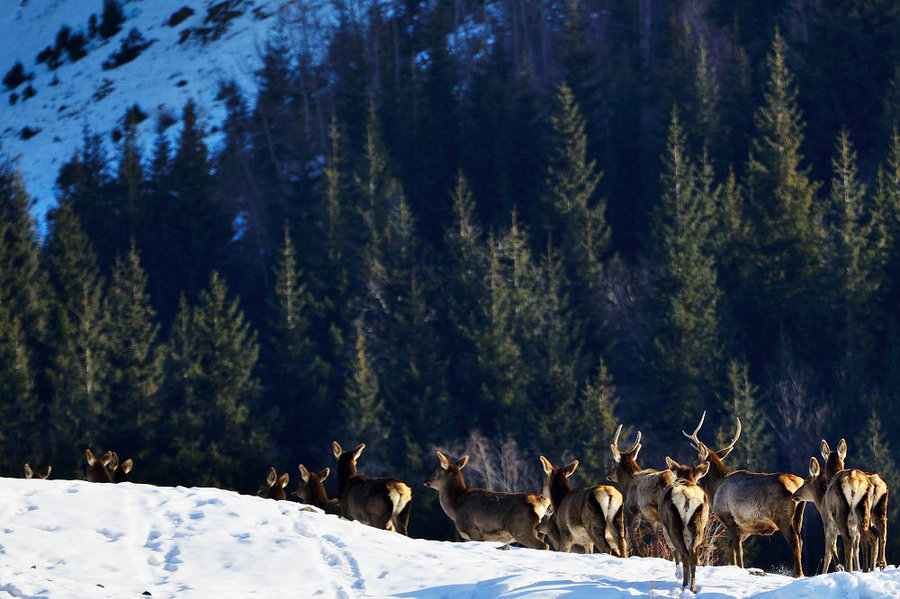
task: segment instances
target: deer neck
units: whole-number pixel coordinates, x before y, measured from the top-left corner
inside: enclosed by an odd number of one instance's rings
[[[337,483],[338,497],[342,496],[346,488],[348,482],[351,477],[357,476],[357,471],[356,464],[351,461],[347,461],[339,460],[337,467]]]
[[[730,474],[730,470],[725,466],[721,459],[711,452],[708,459],[710,466],[707,474],[700,480],[699,484],[704,490],[712,501],[718,488],[726,476]]]
[[[549,492],[551,502],[554,508],[558,507],[571,490],[571,487],[569,481],[561,471],[556,471],[552,473],[549,483]]]
[[[819,476],[817,477],[813,485],[813,499],[817,509],[821,515],[828,484],[828,480],[824,472]]]
[[[316,507],[324,510],[329,500],[323,484],[320,482],[311,486],[311,494],[310,503]]]
[[[455,519],[457,510],[464,496],[467,492],[467,487],[461,471],[457,471],[447,478],[445,483],[439,490],[439,500],[443,509],[451,519]]]

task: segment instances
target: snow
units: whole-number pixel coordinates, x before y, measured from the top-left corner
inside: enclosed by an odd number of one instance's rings
[[[103,136],[109,156],[116,156],[110,134],[121,123],[127,108],[137,103],[149,117],[138,127],[146,157],[151,152],[158,115],[165,113],[179,118],[184,105],[190,98],[198,104],[203,122],[210,131],[223,123],[225,106],[216,96],[220,82],[233,79],[251,99],[255,88],[254,75],[260,64],[260,53],[272,31],[286,22],[303,23],[302,34],[290,33],[295,47],[325,47],[322,38],[333,17],[331,5],[323,2],[296,3],[291,0],[242,0],[239,7],[243,13],[231,21],[224,36],[204,44],[195,36],[179,42],[184,29],[201,27],[211,0],[126,0],[122,2],[126,20],[120,32],[109,40],[91,39],[87,56],[74,63],[67,59],[55,72],[35,60],[42,48],[54,44],[57,31],[64,25],[86,34],[89,15],[102,13],[102,0],[0,0],[0,78],[20,59],[27,73],[34,73],[35,97],[9,104],[10,91],[0,84],[0,152],[19,160],[29,193],[36,199],[36,213],[40,218],[55,201],[54,185],[59,169],[81,143],[84,127]],[[137,28],[152,45],[131,62],[107,71],[101,67],[132,28]],[[174,28],[166,25],[170,15],[185,5],[196,12]],[[41,132],[26,141],[20,137],[24,127]],[[214,145],[218,138],[214,133],[206,140]],[[25,83],[14,90],[21,97]]]
[[[149,596],[189,598],[300,597],[538,598],[619,597],[691,597],[690,591],[682,591],[673,564],[657,558],[616,558],[606,555],[574,555],[515,548],[499,552],[499,543],[455,543],[413,539],[316,512],[296,502],[263,499],[212,488],[171,488],[127,483],[112,485],[70,480],[0,479],[0,598],[112,598]],[[753,576],[733,566],[698,568],[698,597],[725,599],[731,597],[801,598],[900,597],[900,572],[893,566],[880,573],[837,573],[797,580],[780,575]]]

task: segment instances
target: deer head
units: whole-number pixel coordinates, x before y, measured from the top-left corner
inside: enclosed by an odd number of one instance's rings
[[[847,445],[846,440],[842,438],[833,452],[824,438],[821,442],[820,450],[824,463],[824,472],[826,481],[830,481],[835,474],[844,468],[845,459],[847,454]]]
[[[618,443],[619,438],[622,428],[622,423],[617,428],[610,447],[612,453],[613,461],[607,473],[608,479],[621,485],[625,485],[627,481],[623,480],[625,473],[633,473],[641,470],[636,461],[641,448],[642,433],[638,430],[634,443],[628,450],[623,452],[619,450]]]
[[[454,460],[436,449],[436,454],[440,462],[440,466],[424,484],[428,487],[439,491],[451,481],[461,482],[463,489],[465,486],[461,472],[469,460],[469,455],[463,455],[459,460]]]
[[[677,462],[669,456],[665,456],[668,469],[675,473],[677,480],[695,484],[708,473],[710,466],[709,461],[704,461],[694,465],[684,465]]]
[[[823,500],[827,487],[827,482],[821,469],[818,461],[815,457],[811,457],[808,468],[809,475],[805,477],[802,485],[792,494],[791,499],[796,502],[813,502],[820,506]]]
[[[727,473],[727,468],[725,468],[723,461],[733,450],[742,432],[742,427],[740,419],[736,417],[736,432],[731,442],[727,445],[717,451],[711,451],[706,444],[699,440],[698,434],[705,420],[706,411],[704,411],[698,424],[693,433],[689,434],[682,430],[683,435],[692,441],[692,445],[698,452],[698,457],[701,461],[710,460],[715,465]]]
[[[270,466],[270,468],[265,485],[261,485],[258,490],[257,495],[261,497],[279,500],[286,500],[286,495],[285,488],[289,482],[289,473],[284,473],[279,477],[275,468]]]
[[[571,487],[567,479],[573,475],[580,461],[575,460],[566,466],[562,467],[554,467],[550,461],[541,454],[540,458],[545,476],[542,495],[554,499],[558,502],[560,497],[569,491]]]
[[[113,482],[108,467],[112,459],[112,452],[108,451],[99,458],[95,457],[90,448],[85,450],[85,455],[87,463],[87,468],[85,476],[85,480],[92,482],[100,482],[109,483]]]
[[[330,468],[326,467],[318,473],[310,472],[303,464],[299,464],[298,468],[301,478],[301,482],[292,494],[297,497],[304,503],[324,509],[327,504],[328,500],[323,483],[330,474]]]
[[[126,482],[130,482],[130,473],[133,468],[133,460],[130,458],[122,462],[119,461],[119,457],[114,450],[112,453],[111,459],[107,467],[111,474],[112,481],[116,483]]]
[[[28,463],[24,463],[24,469],[25,477],[29,479],[33,478],[40,479],[47,479],[51,473],[52,467],[50,464],[44,470],[40,471],[34,471]]]

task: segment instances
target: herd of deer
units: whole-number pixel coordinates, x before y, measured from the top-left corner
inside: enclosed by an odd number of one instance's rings
[[[509,493],[467,487],[462,473],[469,456],[454,459],[436,450],[440,465],[424,485],[438,491],[440,504],[463,540],[514,542],[530,548],[591,553],[597,550],[625,558],[635,547],[642,521],[650,526],[656,556],[661,554],[662,539],[672,548],[682,585],[696,591],[695,575],[699,549],[712,513],[729,533],[732,563],[744,568],[742,544],[749,535],[770,535],[779,530],[791,547],[794,577],[803,576],[801,531],[805,502],[814,502],[824,523],[825,549],[821,572],[828,572],[833,559],[837,569],[843,569],[837,552],[837,537],[842,536],[847,570],[861,569],[861,554],[867,569],[886,567],[888,487],[879,475],[843,467],[848,445],[842,438],[833,452],[824,439],[820,447],[824,468],[814,456],[809,461],[809,476],[804,478],[788,473],[763,473],[728,469],[724,462],[742,434],[739,418],[733,440],[719,451],[713,451],[697,437],[705,419],[705,411],[693,433],[683,432],[699,455],[696,463],[688,467],[668,457],[666,470],[641,468],[636,460],[642,447],[640,430],[628,451],[619,450],[620,424],[610,445],[613,461],[606,477],[618,487],[606,484],[572,489],[568,479],[578,467],[578,460],[559,468],[540,455],[544,476],[542,493]],[[305,504],[375,527],[407,534],[412,495],[410,485],[393,478],[371,478],[357,473],[357,461],[366,444],[347,452],[335,441],[332,449],[337,462],[337,497],[328,499],[323,483],[331,471],[327,467],[315,474],[300,463],[301,482],[292,494]],[[115,452],[109,451],[97,459],[88,448],[86,480],[96,482],[125,482],[133,466],[132,460],[120,461]],[[257,495],[284,501],[290,475],[279,476],[273,466]],[[47,478],[51,467],[36,473],[25,463],[26,477]],[[630,523],[626,541],[626,516]]]

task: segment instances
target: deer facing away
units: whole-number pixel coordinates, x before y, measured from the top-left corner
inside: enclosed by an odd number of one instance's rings
[[[333,441],[333,451],[337,461],[338,499],[342,516],[378,528],[395,531],[407,535],[411,505],[412,491],[406,483],[393,478],[372,478],[357,474],[357,459],[367,445],[360,443],[353,451],[345,452],[337,441]]]
[[[260,486],[257,492],[257,496],[277,500],[286,500],[286,495],[285,488],[289,483],[289,474],[285,473],[279,476],[275,468],[271,466],[267,476],[266,483]]]
[[[698,434],[706,417],[704,412],[697,427],[692,434],[683,433],[698,451],[699,462],[710,462],[709,472],[700,482],[710,500],[713,512],[729,532],[733,564],[744,567],[742,543],[749,535],[770,535],[779,530],[791,548],[793,563],[793,577],[803,577],[801,560],[802,540],[800,536],[803,518],[804,504],[791,500],[792,494],[804,483],[801,477],[787,473],[760,473],[743,470],[732,471],[726,467],[723,461],[732,451],[741,433],[740,419],[737,419],[736,432],[732,441],[722,449],[715,452],[698,439]]]
[[[110,483],[113,482],[112,477],[108,469],[108,467],[112,459],[112,452],[108,451],[99,458],[95,457],[90,448],[85,450],[85,455],[87,463],[87,467],[85,475],[85,480],[92,482]]]
[[[33,470],[28,463],[24,463],[24,469],[25,477],[28,479],[34,478],[39,479],[47,479],[52,471],[52,466],[48,465],[45,469],[38,471]]]
[[[710,467],[709,461],[692,467],[684,467],[667,456],[667,462],[671,470],[683,473],[675,481],[666,487],[658,502],[659,521],[674,552],[677,572],[680,564],[682,579],[682,588],[690,587],[691,592],[696,592],[696,567],[698,559],[698,549],[703,539],[703,534],[709,518],[710,507],[706,493],[697,482],[706,475]]]
[[[577,460],[564,467],[554,467],[546,457],[540,456],[545,475],[543,495],[550,498],[554,513],[552,519],[558,531],[552,531],[553,524],[548,523],[550,536],[556,539],[555,543],[557,551],[570,552],[574,545],[581,546],[588,553],[592,553],[593,548],[622,557],[628,556],[625,538],[624,500],[619,490],[610,485],[599,485],[572,489],[568,479],[579,465]]]
[[[498,492],[477,488],[468,489],[461,471],[468,461],[468,454],[455,461],[441,452],[435,451],[441,465],[424,484],[438,492],[440,504],[447,515],[454,523],[459,534],[465,540],[516,542],[533,549],[547,549],[548,545],[539,537],[536,529],[550,507],[550,499],[533,493],[512,493]]]
[[[340,505],[337,498],[328,499],[323,482],[326,480],[330,472],[330,468],[327,467],[317,473],[310,472],[303,464],[299,464],[298,468],[301,477],[301,481],[298,486],[292,493],[304,503],[314,506],[330,514],[340,515]]]

